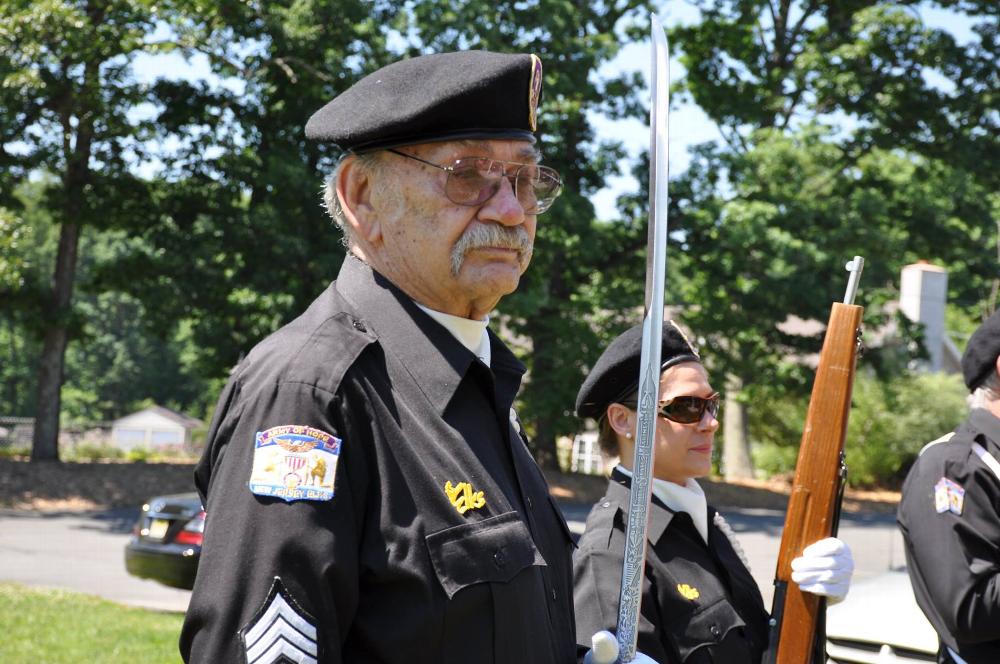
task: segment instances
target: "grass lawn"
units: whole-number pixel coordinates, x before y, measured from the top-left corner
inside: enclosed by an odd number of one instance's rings
[[[181,661],[176,644],[184,615],[126,607],[87,595],[59,590],[38,589],[0,582],[0,662],[8,664],[79,664],[98,662],[105,664],[176,664]]]

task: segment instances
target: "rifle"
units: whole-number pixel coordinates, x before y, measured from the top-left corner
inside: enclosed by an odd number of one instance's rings
[[[769,626],[769,647],[763,659],[764,664],[820,664],[826,660],[823,653],[825,604],[822,597],[803,592],[791,580],[791,561],[813,542],[836,534],[847,468],[844,459],[844,449],[860,336],[860,327],[863,308],[853,304],[864,261],[862,257],[856,256],[845,268],[851,272],[844,303],[833,303],[812,391],[786,516],[776,569],[774,598]]]

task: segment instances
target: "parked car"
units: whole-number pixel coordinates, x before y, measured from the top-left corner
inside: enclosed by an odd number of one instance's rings
[[[906,569],[890,571],[880,575],[854,582],[846,599],[829,607],[827,611],[827,654],[830,664],[911,664],[937,661],[938,637],[917,604],[913,594]]]
[[[196,492],[154,497],[144,504],[130,540],[125,549],[125,568],[131,575],[156,581],[175,588],[189,589],[193,587],[201,550],[205,521],[205,512]]]

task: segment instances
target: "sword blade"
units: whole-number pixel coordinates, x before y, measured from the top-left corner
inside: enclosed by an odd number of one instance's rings
[[[646,546],[660,375],[668,221],[668,175],[669,50],[664,30],[656,14],[651,17],[652,46],[650,126],[651,130],[649,231],[648,236],[645,311],[639,381],[635,453],[633,464],[617,630],[620,662],[629,662],[635,657]]]

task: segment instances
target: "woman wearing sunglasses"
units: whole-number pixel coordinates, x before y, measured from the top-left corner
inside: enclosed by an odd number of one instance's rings
[[[697,351],[673,321],[664,325],[661,355],[660,406],[654,441],[653,484],[637,649],[660,664],[723,662],[727,664],[759,664],[767,644],[768,615],[741,548],[722,516],[706,503],[705,495],[695,479],[710,474],[714,434],[718,428],[719,395],[713,388]],[[607,493],[592,509],[574,558],[575,588],[574,592],[578,645],[588,647],[595,632],[616,629],[633,455],[642,325],[626,331],[608,346],[581,387],[576,404],[577,416],[596,419],[599,425],[599,443],[604,454],[621,458],[611,475]],[[792,564],[794,580],[802,590],[839,600],[846,596],[854,564],[849,548],[837,538],[829,538],[810,545]]]

